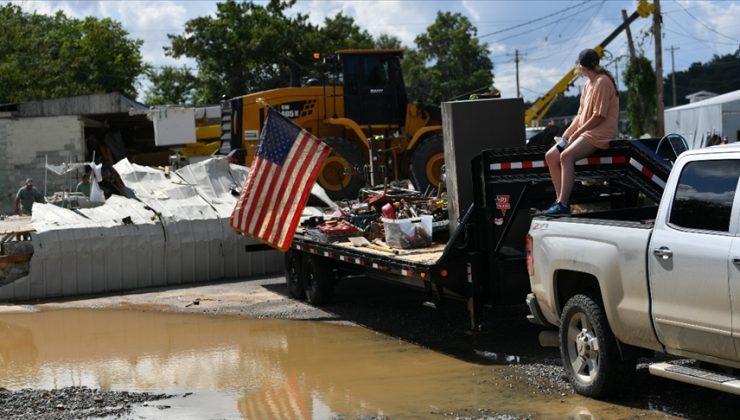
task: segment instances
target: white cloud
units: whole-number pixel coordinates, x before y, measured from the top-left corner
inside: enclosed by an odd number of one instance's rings
[[[427,29],[426,28],[433,20],[436,12],[430,7],[417,7],[426,3],[403,1],[327,1],[313,0],[299,2],[292,8],[294,12],[309,14],[309,20],[312,24],[322,26],[326,17],[333,17],[340,12],[346,16],[352,17],[357,25],[375,37],[384,34],[392,35],[400,39],[404,46],[414,46],[414,37]]]
[[[468,18],[475,24],[481,20],[481,15],[477,9],[478,3],[467,0],[463,0],[461,3],[463,8],[467,13]]]
[[[698,7],[684,6],[696,19],[692,19],[694,29],[704,37],[725,43],[729,42],[733,42],[730,38],[737,40],[740,39],[740,27],[737,25],[740,20],[740,3],[734,2],[697,2]]]
[[[92,12],[94,8],[94,3],[87,5],[83,5],[87,7],[74,6],[68,2],[64,1],[60,2],[40,1],[12,1],[12,3],[20,6],[23,11],[46,15],[54,15],[58,11],[62,11],[66,16],[76,18],[83,18]]]

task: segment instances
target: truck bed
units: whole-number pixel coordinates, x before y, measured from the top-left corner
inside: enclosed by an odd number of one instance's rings
[[[558,220],[566,223],[579,223],[606,226],[614,226],[649,229],[653,227],[654,222],[657,212],[658,206],[651,206],[647,207],[643,207],[623,209],[575,214],[570,217],[562,217]],[[554,219],[551,217],[544,217],[543,215],[542,219]]]

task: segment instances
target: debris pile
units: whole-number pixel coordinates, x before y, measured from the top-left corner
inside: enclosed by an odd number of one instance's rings
[[[356,246],[391,252],[400,249],[424,248],[432,245],[432,236],[446,232],[448,224],[447,199],[445,194],[429,196],[414,190],[386,186],[381,188],[369,188],[361,190],[358,199],[347,203],[347,205],[323,214],[306,218],[301,225],[304,234],[317,241],[326,243],[349,242]]]

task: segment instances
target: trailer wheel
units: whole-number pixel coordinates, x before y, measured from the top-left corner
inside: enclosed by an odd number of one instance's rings
[[[363,151],[359,146],[352,142],[342,138],[336,137],[328,137],[321,140],[332,147],[333,151],[325,160],[320,170],[317,181],[326,191],[328,196],[333,200],[344,199],[356,199],[359,191],[364,185],[364,179],[362,175],[362,169],[364,165]]]
[[[300,252],[293,250],[289,250],[284,254],[285,275],[288,292],[292,298],[301,300],[306,298],[305,290],[303,285],[301,272],[302,268],[302,255]]]
[[[597,398],[609,395],[623,389],[635,371],[635,360],[621,360],[616,341],[602,308],[593,297],[582,295],[574,295],[567,303],[563,311],[560,328],[560,350],[564,368],[570,382],[577,393],[590,397]]]
[[[303,279],[303,286],[308,302],[317,306],[321,306],[330,302],[333,296],[334,285],[333,272],[328,260],[311,255],[305,255],[302,259],[302,268],[301,275]]]
[[[443,138],[440,133],[426,138],[416,147],[412,153],[411,164],[411,171],[412,181],[415,187],[420,191],[424,192],[430,185],[437,188],[442,181],[442,177],[444,162]]]

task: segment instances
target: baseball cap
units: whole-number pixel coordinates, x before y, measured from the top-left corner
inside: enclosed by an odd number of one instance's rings
[[[592,49],[583,49],[579,54],[576,64],[580,64],[581,66],[586,68],[591,69],[595,68],[599,63],[600,58],[596,51]]]
[[[27,178],[25,182],[25,184],[33,183],[33,182],[32,178]]]

